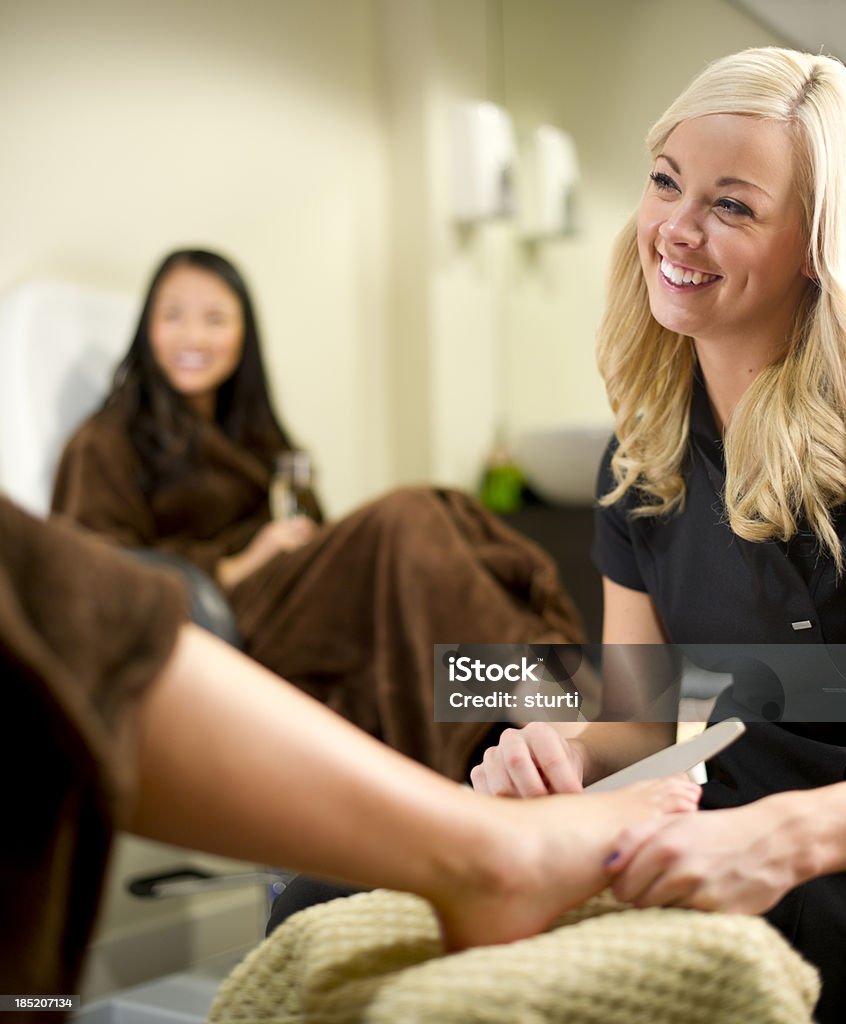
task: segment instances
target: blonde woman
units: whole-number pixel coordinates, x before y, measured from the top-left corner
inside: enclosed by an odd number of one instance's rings
[[[639,208],[619,238],[612,263],[609,303],[599,333],[599,361],[616,421],[616,436],[600,470],[594,559],[604,578],[605,643],[836,644],[846,643],[846,505],[846,70],[836,59],[765,47],[729,56],[710,65],[660,118],[647,137],[653,164]],[[846,933],[846,724],[757,724],[713,765],[702,806],[720,809],[668,825],[636,827],[623,835],[608,865],[618,895],[642,905],[668,904],[745,913],[770,912],[770,917],[825,974],[819,1020],[842,1020],[846,997],[842,957]],[[569,742],[547,724],[506,732],[475,773],[474,784],[483,791],[528,796],[575,789],[670,741],[669,725],[595,724]]]

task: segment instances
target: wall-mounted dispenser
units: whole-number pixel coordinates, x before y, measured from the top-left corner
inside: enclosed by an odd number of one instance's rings
[[[514,187],[514,171],[515,149],[512,122],[507,112],[493,103],[481,101],[455,103],[452,109],[453,218],[462,223],[471,223],[484,220],[511,216],[515,210]]]
[[[577,154],[572,137],[561,129],[548,125],[539,125],[533,133],[521,164],[521,196],[524,200],[522,223],[524,234],[530,238],[547,238],[570,233],[573,229],[573,206],[574,190],[579,174]]]

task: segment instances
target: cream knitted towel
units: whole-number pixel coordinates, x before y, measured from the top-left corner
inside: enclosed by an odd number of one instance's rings
[[[817,973],[761,918],[668,909],[633,910],[604,894],[566,916],[548,933],[508,945],[477,948],[448,956],[444,953],[433,911],[426,901],[407,894],[379,890],[321,904],[295,914],[250,954],[224,981],[209,1016],[213,1024],[280,1021],[289,1024],[604,1024],[810,1024],[819,989]]]

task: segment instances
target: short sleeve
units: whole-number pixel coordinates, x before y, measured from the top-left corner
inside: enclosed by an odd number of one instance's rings
[[[599,498],[611,491],[615,484],[610,462],[617,443],[613,439],[604,453],[597,479],[594,519],[594,539],[591,553],[593,562],[600,574],[627,588],[645,592],[647,588],[636,560],[631,534],[628,507],[625,498],[609,506],[599,505]]]

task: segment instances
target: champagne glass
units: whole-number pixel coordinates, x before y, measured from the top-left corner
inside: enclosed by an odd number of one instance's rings
[[[310,490],[312,470],[310,457],[307,452],[300,450],[288,450],[279,453],[276,458],[274,471],[271,478],[269,493],[271,515],[274,520],[281,521],[299,515],[309,515],[307,497]]]

